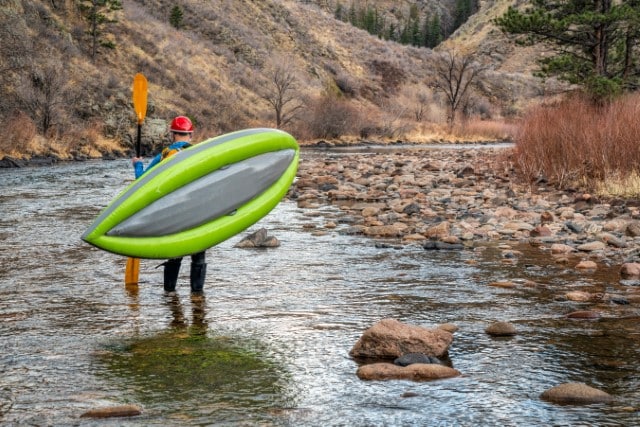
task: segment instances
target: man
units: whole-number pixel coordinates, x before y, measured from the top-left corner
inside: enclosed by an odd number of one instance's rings
[[[145,169],[142,159],[136,157],[132,159],[135,172],[135,177],[138,178],[157,164],[164,159],[190,146],[194,130],[192,122],[188,117],[182,116],[177,116],[172,121],[169,129],[172,143],[153,158]],[[190,282],[192,294],[202,294],[203,288],[206,272],[205,251],[191,255],[191,261]],[[170,259],[163,263],[164,269],[164,290],[167,292],[175,292],[177,281],[182,260],[182,258]]]

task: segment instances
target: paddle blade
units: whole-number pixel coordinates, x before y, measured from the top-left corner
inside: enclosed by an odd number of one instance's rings
[[[140,73],[137,73],[134,78],[133,85],[133,102],[134,108],[137,118],[138,124],[142,123],[146,115],[147,105],[147,81],[144,75]]]
[[[125,274],[125,285],[138,285],[139,274],[140,258],[128,258],[127,260]]]

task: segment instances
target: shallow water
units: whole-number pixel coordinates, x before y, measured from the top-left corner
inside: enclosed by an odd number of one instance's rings
[[[323,216],[310,215],[287,200],[247,232],[264,227],[281,241],[281,247],[262,251],[233,248],[245,232],[207,252],[208,269],[205,300],[191,300],[188,287],[188,258],[183,267],[177,298],[163,294],[160,261],[143,259],[138,289],[123,286],[124,258],[90,247],[78,238],[96,215],[132,178],[127,160],[65,164],[52,167],[0,170],[0,337],[3,343],[0,359],[0,423],[8,425],[318,425],[372,426],[581,425],[617,426],[639,424],[640,375],[637,361],[640,355],[640,329],[637,320],[622,318],[635,313],[632,305],[621,311],[614,308],[599,321],[570,321],[562,315],[585,306],[557,298],[558,294],[575,289],[622,293],[635,291],[636,286],[619,283],[612,270],[590,275],[578,274],[565,266],[545,264],[547,258],[530,249],[517,264],[501,264],[497,247],[481,251],[426,251],[418,247],[382,248],[370,239],[339,234],[340,228],[319,236],[309,231],[312,224],[321,230],[328,219],[336,221],[341,211],[332,207],[322,208]],[[386,317],[429,328],[448,321],[460,326],[449,352],[449,362],[464,375],[458,378],[420,383],[404,381],[363,382],[354,375],[358,365],[347,354],[364,329]],[[573,381],[584,382],[615,395],[616,403],[584,406],[560,406],[542,401],[538,396],[551,386]],[[139,417],[92,421],[78,418],[88,409],[129,403],[141,405],[145,412]],[[512,338],[493,339],[483,332],[488,324],[496,320],[514,322],[520,333]],[[505,289],[487,286],[495,280],[534,280],[538,285]]]

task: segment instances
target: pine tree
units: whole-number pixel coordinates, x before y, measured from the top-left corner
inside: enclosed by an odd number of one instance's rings
[[[608,98],[626,90],[636,90],[640,84],[640,51],[636,48],[640,37],[640,1],[636,0],[617,2],[610,0],[569,0],[561,2],[549,2],[542,0],[532,0],[532,4],[528,9],[521,11],[511,7],[502,17],[496,19],[495,23],[505,32],[519,35],[519,41],[525,43],[544,43],[556,52],[556,55],[540,60],[542,76],[555,75],[566,81],[581,85],[598,100]]]
[[[343,21],[345,20],[345,11],[343,6],[341,2],[339,0],[336,5],[334,13],[334,17],[338,20]]]
[[[172,26],[177,29],[180,29],[182,26],[183,16],[183,12],[179,5],[175,5],[172,9],[170,14],[169,21]]]
[[[100,37],[104,34],[105,25],[118,22],[114,17],[115,12],[122,9],[122,5],[120,0],[77,0],[79,8],[89,23],[89,31],[91,47],[91,57],[94,61],[97,54],[98,45],[110,48],[114,48],[115,44]]]
[[[453,26],[454,30],[458,28],[467,21],[474,11],[473,0],[456,0],[456,6],[454,16],[454,22]]]
[[[435,47],[442,42],[443,38],[441,24],[439,16],[436,13],[432,18],[425,17],[424,28],[423,32],[424,36],[424,46],[431,48]]]

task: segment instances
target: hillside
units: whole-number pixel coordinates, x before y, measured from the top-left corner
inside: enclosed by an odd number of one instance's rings
[[[149,106],[144,128],[144,145],[150,150],[159,143],[167,119],[179,113],[192,116],[202,137],[252,126],[275,126],[274,109],[266,99],[273,90],[275,72],[283,69],[292,76],[296,94],[290,106],[299,106],[297,119],[285,127],[300,139],[315,138],[337,119],[332,112],[344,121],[339,133],[385,138],[425,139],[431,124],[443,123],[442,100],[429,87],[439,50],[452,49],[477,53],[488,70],[484,76],[474,102],[492,117],[512,116],[543,95],[544,89],[530,74],[531,55],[521,57],[489,23],[490,15],[502,10],[510,1],[480,1],[480,10],[453,35],[452,39],[433,51],[384,40],[336,19],[332,12],[335,1],[186,1],[178,4],[182,13],[179,30],[169,23],[175,0],[123,0],[122,9],[109,13],[113,21],[103,26],[99,35],[102,42],[92,60],[88,19],[78,6],[81,0],[6,0],[0,14],[0,56],[3,66],[0,108],[0,122],[15,135],[11,143],[23,143],[31,147],[32,154],[38,154],[34,139],[46,129],[47,140],[72,146],[73,156],[95,156],[90,147],[95,139],[112,138],[131,145],[135,122],[131,105],[131,81],[136,72],[142,72],[149,80]],[[415,1],[377,2],[396,13],[413,3],[445,10],[451,2]],[[413,112],[427,103],[429,114],[418,122]],[[0,155],[17,151],[6,141],[0,144]]]

